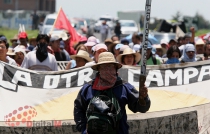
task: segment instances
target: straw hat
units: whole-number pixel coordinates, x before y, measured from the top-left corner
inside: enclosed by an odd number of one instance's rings
[[[107,39],[103,42],[108,43],[112,43],[114,42],[110,39]]]
[[[164,55],[165,53],[166,55],[167,50],[164,48],[159,44],[155,44],[152,46],[156,49],[162,49]]]
[[[78,55],[71,55],[71,58],[75,60],[76,60],[76,57],[79,57],[87,60],[88,62],[93,61],[89,56],[88,52],[87,52],[83,50],[79,50],[77,54]]]
[[[205,44],[203,40],[202,39],[198,39],[195,44],[196,45],[204,45]]]
[[[123,54],[118,55],[116,59],[118,60],[116,61],[120,61],[118,62],[122,63],[122,56],[124,55],[128,55],[132,54],[135,55],[135,63],[138,63],[140,61],[141,57],[140,53],[136,52],[135,52],[130,48],[126,48],[123,52]]]
[[[18,35],[17,34],[15,35],[14,36],[12,39],[10,39],[11,44],[13,41],[17,41],[18,39]]]
[[[36,41],[36,37],[33,37],[29,39],[29,43],[33,42],[31,41]]]
[[[117,65],[117,69],[121,68],[122,66],[120,63],[116,62],[114,55],[110,52],[102,52],[100,55],[99,53],[98,62],[96,65],[92,66],[93,71],[94,70],[98,70],[98,66],[104,64],[112,63]]]
[[[16,54],[13,52],[13,48],[8,48],[8,50],[7,55],[10,56],[14,56]]]
[[[53,31],[52,35],[51,33],[51,38],[53,36],[57,36],[64,41],[65,41],[69,38],[66,32],[62,30],[63,31]]]

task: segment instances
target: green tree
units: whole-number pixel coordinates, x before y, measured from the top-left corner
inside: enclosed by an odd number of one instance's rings
[[[180,21],[182,16],[181,12],[178,11],[175,15],[172,16],[172,20],[179,21]]]
[[[206,20],[203,16],[204,15],[202,15],[197,12],[195,15],[193,23],[194,22],[196,25],[197,23],[198,29],[210,29],[210,22]]]

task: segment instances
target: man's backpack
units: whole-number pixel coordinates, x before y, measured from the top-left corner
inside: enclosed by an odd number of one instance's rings
[[[112,89],[107,89],[109,90],[97,91],[95,95],[92,99],[91,99],[86,112],[87,120],[87,133],[96,134],[116,134],[119,125],[119,121],[121,118],[121,109],[117,99],[113,93]]]

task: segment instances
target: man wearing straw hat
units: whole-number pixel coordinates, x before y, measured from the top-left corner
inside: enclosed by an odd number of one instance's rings
[[[73,68],[77,68],[80,67],[85,66],[86,63],[93,61],[89,56],[88,52],[87,52],[83,50],[79,50],[77,54],[78,55],[71,55],[71,58],[76,61],[76,66]],[[66,70],[69,70],[71,67],[71,62],[69,62],[66,67]]]
[[[89,128],[87,128],[88,124],[87,118],[86,115],[86,111],[89,103],[91,99],[101,91],[111,91],[114,95],[118,102],[120,106],[120,108],[121,116],[118,123],[119,127],[116,127],[117,134],[128,134],[128,130],[129,128],[127,124],[127,118],[125,106],[128,104],[128,107],[132,112],[137,113],[135,112],[140,112],[144,113],[148,111],[150,107],[150,100],[148,94],[147,95],[148,89],[144,86],[143,89],[140,94],[144,99],[146,103],[146,105],[145,106],[141,106],[139,102],[139,92],[130,84],[126,82],[123,82],[121,78],[117,75],[117,71],[123,66],[120,63],[116,62],[115,58],[113,54],[109,52],[104,52],[99,55],[98,62],[96,65],[92,66],[92,70],[98,71],[94,80],[93,81],[86,84],[82,87],[75,101],[74,102],[74,119],[76,123],[76,127],[78,131],[82,132],[83,134],[87,133],[91,134],[89,132]],[[97,131],[103,129],[103,124],[101,127],[100,124],[95,124],[94,127]]]

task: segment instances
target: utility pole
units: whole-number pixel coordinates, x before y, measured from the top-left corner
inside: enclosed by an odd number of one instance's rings
[[[16,0],[15,3],[15,10],[18,10],[19,8],[19,0]]]

